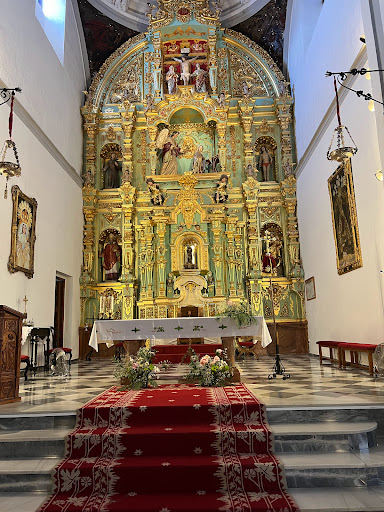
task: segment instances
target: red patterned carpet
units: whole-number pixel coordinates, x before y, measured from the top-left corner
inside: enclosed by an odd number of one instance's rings
[[[245,512],[252,511],[291,512],[300,510],[285,491],[283,471],[272,450],[272,436],[266,420],[265,408],[243,384],[221,388],[207,388],[167,385],[158,388],[124,392],[113,386],[79,410],[77,428],[67,437],[67,456],[54,471],[54,493],[39,509],[43,512],[129,512]]]

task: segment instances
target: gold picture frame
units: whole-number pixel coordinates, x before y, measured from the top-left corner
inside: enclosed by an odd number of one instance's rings
[[[315,281],[313,276],[305,280],[305,293],[307,301],[315,299],[316,297]]]
[[[351,163],[350,159],[342,163],[336,170],[328,180],[328,185],[331,202],[332,218],[334,237],[336,249],[337,270],[339,275],[352,271],[363,266],[362,259],[358,227],[354,189]]]
[[[12,194],[13,206],[11,236],[11,250],[8,262],[8,268],[9,272],[14,273],[19,271],[24,273],[28,278],[32,278],[34,273],[34,249],[36,237],[35,233],[36,221],[37,202],[34,198],[30,198],[23,193],[17,185],[12,187]]]

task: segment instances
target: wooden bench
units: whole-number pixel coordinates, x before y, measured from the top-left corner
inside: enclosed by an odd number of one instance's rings
[[[340,343],[344,343],[343,342],[333,341],[317,341],[318,346],[319,350],[319,357],[321,366],[323,364],[323,360],[329,360],[334,363],[338,363],[340,369],[341,367],[341,361],[342,361],[339,347]],[[322,352],[322,348],[329,348],[329,357],[324,356]],[[337,354],[336,359],[333,354],[333,350],[336,350]]]
[[[332,362],[337,362],[340,368],[344,369],[348,366],[363,368],[366,366],[359,363],[358,358],[358,353],[366,353],[368,356],[368,362],[369,374],[373,376],[373,353],[378,345],[374,344],[368,344],[333,341],[318,341],[320,365],[324,359],[330,360]],[[330,353],[329,357],[325,357],[322,353],[322,348],[329,348]],[[346,362],[346,351],[350,351],[350,362]],[[337,360],[333,354],[333,350],[337,350]]]

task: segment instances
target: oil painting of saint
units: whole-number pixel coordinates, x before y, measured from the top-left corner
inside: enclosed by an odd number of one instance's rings
[[[159,134],[157,141],[157,147],[161,152],[162,158],[162,162],[160,174],[165,175],[174,175],[178,174],[178,166],[177,157],[181,154],[181,150],[176,141],[179,132],[174,132],[170,133],[168,129],[164,128]]]
[[[331,202],[333,227],[336,248],[337,264],[338,273],[341,274],[351,271],[362,266],[362,260],[358,228],[352,171],[349,160],[339,166],[332,176],[328,179],[328,183]]]
[[[29,278],[33,277],[34,269],[34,254],[35,232],[35,224],[37,203],[34,199],[29,198],[20,191],[18,186],[12,187],[13,207],[11,251],[8,263],[8,269],[11,273],[19,271],[24,272]]]

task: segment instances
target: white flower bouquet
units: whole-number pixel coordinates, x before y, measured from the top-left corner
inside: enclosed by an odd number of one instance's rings
[[[157,352],[145,347],[141,347],[135,356],[128,355],[120,360],[114,360],[116,367],[114,372],[114,376],[120,379],[122,384],[127,389],[138,389],[157,386],[157,380],[161,371],[169,367],[169,362],[165,361],[161,363],[161,368],[152,362]]]
[[[230,380],[233,375],[233,371],[227,360],[227,355],[225,350],[217,349],[214,357],[209,355],[205,355],[199,359],[199,356],[192,350],[191,360],[189,364],[189,371],[185,378],[190,381],[197,381],[199,385],[212,387],[223,386]]]

